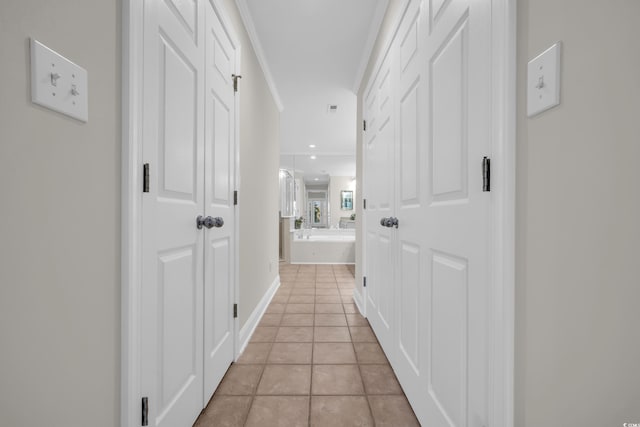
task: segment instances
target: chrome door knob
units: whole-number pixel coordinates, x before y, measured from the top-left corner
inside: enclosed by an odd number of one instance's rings
[[[214,227],[219,228],[223,226],[224,222],[223,218],[219,217],[214,218],[210,216],[204,217],[200,215],[196,218],[197,229],[201,229],[205,227],[209,229],[214,228]]]

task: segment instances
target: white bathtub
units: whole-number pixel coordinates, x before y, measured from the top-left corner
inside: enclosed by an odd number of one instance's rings
[[[291,234],[291,263],[296,264],[355,264],[355,230],[329,229],[318,229],[316,230],[293,230]]]
[[[350,235],[312,235],[300,237],[296,235],[294,240],[297,242],[355,242],[355,234]]]

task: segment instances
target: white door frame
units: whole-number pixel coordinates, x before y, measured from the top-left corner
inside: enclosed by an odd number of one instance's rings
[[[141,408],[140,395],[140,366],[142,362],[140,358],[141,327],[140,310],[142,251],[142,161],[143,43],[144,2],[137,0],[123,0],[122,11],[122,75],[121,107],[122,111],[121,180],[121,352],[120,425],[124,427],[134,427],[140,424]],[[236,58],[236,73],[240,74],[241,58],[241,46],[224,8],[220,0],[209,0],[218,12],[223,25],[233,43],[238,48]],[[234,290],[236,303],[239,296],[238,270],[239,248],[239,206],[235,206],[235,231]],[[236,95],[235,102],[236,123],[235,128],[235,188],[239,191],[239,125],[240,97]],[[238,358],[239,346],[239,328],[237,317],[234,321],[234,359]]]
[[[514,356],[515,348],[514,335],[515,313],[515,221],[516,139],[516,46],[517,0],[492,0],[492,118],[492,168],[491,191],[494,198],[492,220],[492,280],[493,290],[490,302],[492,345],[490,349],[489,383],[491,388],[488,411],[489,415],[488,425],[499,427],[510,427],[514,425]],[[380,54],[373,69],[372,77],[377,73],[402,21],[405,13],[401,13],[384,43]],[[366,277],[366,246],[363,238],[360,242],[363,266],[362,273]],[[366,307],[367,287],[358,298],[362,303],[361,310]],[[360,149],[363,160],[363,182],[366,178],[367,172],[364,166],[364,140]],[[422,0],[409,0],[402,11],[406,11],[408,4]],[[364,221],[362,235],[365,235],[367,225]],[[360,106],[364,115],[364,107],[360,99]],[[368,197],[363,193],[362,198]]]

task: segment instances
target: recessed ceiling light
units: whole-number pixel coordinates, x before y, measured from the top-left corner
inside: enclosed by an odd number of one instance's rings
[[[315,177],[317,178],[314,178],[314,181],[319,181],[319,178]]]
[[[311,144],[310,143],[309,148],[316,148],[316,145],[315,144]]]
[[[316,158],[316,156],[315,155],[311,155],[310,158],[311,160],[315,160]]]

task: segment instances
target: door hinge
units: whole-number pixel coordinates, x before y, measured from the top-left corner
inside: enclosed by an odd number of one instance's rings
[[[363,199],[363,210],[366,210],[367,200],[365,199]]]
[[[236,302],[233,306],[233,317],[235,318],[239,317],[238,316],[237,312],[238,306]]]
[[[367,285],[367,280],[366,276],[363,276],[363,287],[366,287]]]
[[[143,166],[143,192],[148,193],[149,191],[150,174],[149,167],[149,163],[145,163]]]
[[[143,397],[142,400],[142,412],[141,425],[144,426],[148,426],[148,397]]]
[[[240,75],[232,74],[233,82],[233,84],[234,92],[238,92],[238,79],[242,78],[242,76]]]
[[[236,190],[235,189],[233,198],[234,202],[234,205],[237,205],[238,203],[238,191]]]
[[[482,191],[485,192],[489,192],[490,190],[490,159],[484,156],[483,161],[482,167],[483,179],[483,184]]]

